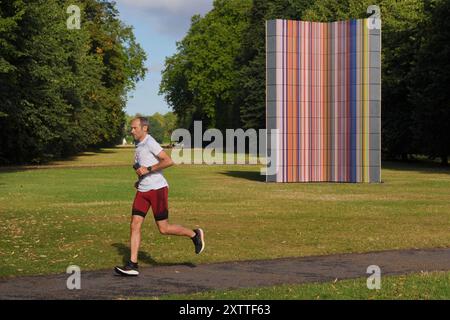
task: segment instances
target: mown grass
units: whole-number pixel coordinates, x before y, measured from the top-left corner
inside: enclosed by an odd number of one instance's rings
[[[161,236],[158,232],[151,217],[144,224],[140,261],[142,265],[192,262],[197,263],[316,255],[353,252],[363,252],[389,249],[450,247],[450,171],[436,166],[383,163],[382,184],[344,184],[330,183],[284,184],[265,183],[259,165],[178,165],[164,171],[170,185],[169,200],[171,222],[191,227],[201,226],[206,231],[206,250],[197,257],[193,252],[192,243],[185,238]],[[133,184],[136,178],[131,167],[133,148],[116,148],[97,153],[89,153],[65,162],[58,162],[37,170],[23,167],[0,169],[0,276],[59,273],[64,272],[68,265],[75,264],[86,270],[110,268],[128,257],[128,245],[130,209],[134,194]]]
[[[169,295],[157,297],[149,297],[144,299],[165,300],[276,300],[330,300],[328,299],[338,300],[446,300],[450,299],[450,272],[434,272],[432,273],[423,273],[398,276],[387,276],[381,278],[381,288],[369,290],[367,287],[367,280],[362,278],[347,280],[341,280],[329,283],[315,283],[296,285],[285,285],[257,288],[249,288],[233,290],[220,290],[181,295]]]

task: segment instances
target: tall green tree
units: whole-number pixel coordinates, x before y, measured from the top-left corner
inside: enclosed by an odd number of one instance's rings
[[[14,81],[14,76],[17,69],[13,64],[14,58],[20,54],[14,44],[16,37],[16,33],[18,29],[18,21],[20,21],[24,11],[24,5],[22,1],[14,1],[0,6],[0,90],[0,106],[0,118],[7,117],[13,110],[13,99],[12,92],[7,91],[7,85],[12,81]]]
[[[450,153],[450,132],[449,128],[450,118],[450,29],[450,2],[442,0],[428,2],[425,8],[427,12],[427,18],[421,25],[419,31],[420,37],[419,41],[420,45],[417,56],[417,64],[412,72],[413,86],[411,86],[411,105],[415,108],[412,115],[413,123],[412,132],[416,142],[418,151],[433,158],[440,157],[442,165],[448,165],[448,157]]]
[[[0,150],[2,159],[9,159],[15,162],[27,160],[38,161],[40,156],[44,157],[51,154],[61,146],[67,138],[62,129],[68,125],[66,114],[70,112],[70,107],[64,100],[62,93],[67,87],[69,79],[67,75],[69,67],[66,62],[69,53],[64,50],[67,31],[65,27],[65,16],[55,1],[37,1],[33,2],[21,1],[1,3],[3,14],[20,10],[20,17],[15,22],[13,34],[5,35],[10,38],[10,47],[18,54],[2,56],[12,67],[8,73],[1,75],[2,108],[8,116],[1,119],[2,141]]]
[[[178,52],[170,57],[166,58],[165,68],[162,74],[162,80],[160,86],[160,94],[164,94],[166,101],[173,111],[177,116],[178,125],[183,128],[187,128],[191,127],[194,118],[198,119],[201,118],[194,102],[194,95],[189,86],[188,71],[191,67],[191,63],[187,59],[186,54],[182,45],[178,42],[177,48]],[[194,15],[192,24],[196,18]]]
[[[143,66],[143,62],[146,58],[146,55],[136,40],[131,27],[124,25],[119,18],[119,13],[115,6],[114,2],[90,0],[85,0],[86,4],[85,10],[88,23],[86,27],[90,33],[91,41],[90,53],[99,57],[105,67],[102,73],[101,78],[105,91],[93,95],[93,99],[99,100],[102,105],[102,119],[106,125],[109,124],[111,130],[103,131],[103,135],[101,145],[108,145],[116,143],[121,139],[123,134],[122,130],[124,123],[124,110],[126,103],[126,94],[129,90],[134,89],[136,82],[144,78],[146,70]]]
[[[203,17],[197,16],[193,17],[190,29],[185,37],[178,45],[177,53],[166,60],[160,91],[165,95],[166,100],[178,117],[179,121],[187,127],[192,128],[193,120],[202,120],[205,128],[209,126],[221,129],[239,126],[239,108],[235,108],[234,101],[235,93],[239,71],[235,62],[235,58],[238,54],[241,47],[240,41],[242,32],[247,24],[247,13],[251,6],[251,0],[215,0],[213,9]]]
[[[68,16],[65,10],[73,1],[63,0],[18,0],[0,2],[0,95],[0,162],[5,163],[40,162],[57,157],[66,156],[91,147],[114,144],[123,134],[124,115],[123,110],[126,99],[126,92],[145,75],[144,61],[146,57],[141,47],[136,43],[131,29],[120,22],[114,3],[107,1],[84,0],[77,2],[81,10],[81,29],[68,30],[66,23]]]

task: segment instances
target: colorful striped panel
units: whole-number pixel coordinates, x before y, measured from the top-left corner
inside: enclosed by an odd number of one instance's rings
[[[378,29],[370,30],[367,25],[368,19],[353,20],[325,23],[285,20],[271,20],[266,22],[266,127],[268,131],[267,155],[276,154],[275,158],[276,174],[267,176],[267,182],[381,182],[381,57],[381,31]],[[279,129],[277,134],[271,133],[271,129]]]

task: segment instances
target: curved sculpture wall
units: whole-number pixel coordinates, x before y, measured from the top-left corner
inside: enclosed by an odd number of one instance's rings
[[[266,22],[266,57],[267,61],[266,88],[266,117],[268,133],[267,140],[268,154],[276,153],[272,165],[277,169],[275,174],[267,175],[267,181],[278,182],[380,182],[381,116],[381,30],[370,27],[370,18],[326,23],[285,20],[271,20]],[[278,129],[276,134],[270,129]]]

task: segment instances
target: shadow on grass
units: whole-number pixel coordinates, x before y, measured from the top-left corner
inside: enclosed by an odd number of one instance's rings
[[[58,158],[43,160],[42,162],[33,164],[34,163],[28,163],[16,165],[13,164],[9,165],[0,165],[0,173],[7,172],[5,173],[19,172],[38,169],[49,169],[75,167],[84,167],[75,164],[73,165],[66,165],[61,163],[55,164],[58,162],[67,162],[74,161],[81,158],[91,157],[100,154],[113,154],[119,152],[115,149],[111,150],[99,149],[91,149],[79,153],[74,155],[69,156],[62,158]]]
[[[446,167],[439,164],[440,163],[425,161],[411,161],[407,162],[401,161],[382,161],[382,170],[384,169],[400,171],[411,171],[420,172],[426,174],[450,174],[450,167]],[[259,171],[238,171],[230,171],[220,172],[221,174],[233,177],[252,181],[261,182],[265,182],[267,178],[263,175],[261,175]]]
[[[443,166],[439,163],[428,161],[422,161],[416,160],[418,161],[382,161],[382,170],[385,169],[400,171],[414,171],[423,173],[428,174],[450,174],[450,166]]]
[[[174,263],[160,263],[153,259],[148,253],[139,250],[138,254],[138,258],[139,262],[141,262],[155,266],[172,266],[181,265],[193,268],[197,267],[196,266],[196,265],[190,262]],[[118,252],[122,257],[122,263],[125,264],[130,258],[130,249],[128,246],[121,243],[115,243],[111,245],[116,248]]]
[[[51,165],[55,163],[55,162],[68,161],[73,161],[77,159],[87,157],[91,157],[100,154],[113,154],[118,152],[116,150],[94,149],[89,149],[76,154],[72,155],[62,158],[58,158],[52,159],[42,163],[42,165]]]
[[[110,154],[117,153],[117,151],[113,150],[116,148],[112,147],[109,147],[108,150],[104,149],[89,149],[84,152],[89,152],[97,154]]]
[[[253,181],[264,182],[266,181],[266,177],[263,175],[261,175],[259,171],[228,171],[224,172],[221,172],[221,174],[237,178],[249,180]]]

